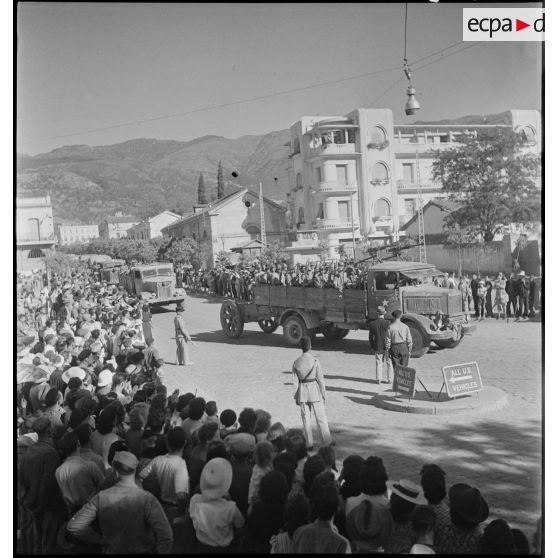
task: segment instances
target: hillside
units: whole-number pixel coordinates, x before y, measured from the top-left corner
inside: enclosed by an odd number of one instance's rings
[[[260,136],[245,136],[235,139],[213,136],[205,136],[186,142],[170,140],[136,139],[113,145],[103,146],[71,145],[34,156],[17,154],[17,181],[18,195],[51,195],[55,222],[71,222],[96,223],[119,210],[141,218],[153,215],[165,208],[181,214],[187,212],[197,200],[197,186],[200,173],[204,174],[206,186],[211,193],[215,194],[218,163],[223,163],[227,192],[239,185],[248,186],[263,182],[266,196],[275,199],[284,199],[288,189],[288,149],[283,144],[289,140],[289,132],[285,130]],[[240,172],[239,178],[234,179],[230,173],[236,169]]]

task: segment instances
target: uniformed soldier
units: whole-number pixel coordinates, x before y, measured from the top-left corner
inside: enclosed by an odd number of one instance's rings
[[[177,347],[176,352],[176,358],[175,365],[191,365],[194,364],[190,361],[187,343],[191,341],[191,339],[186,329],[184,320],[182,316],[184,309],[183,305],[178,303],[176,310],[176,315],[174,319],[175,337]]]
[[[295,402],[300,407],[304,433],[308,449],[313,449],[313,440],[311,420],[311,415],[313,410],[321,435],[323,445],[328,445],[332,442],[325,410],[325,397],[326,389],[322,370],[319,361],[311,352],[311,339],[305,335],[301,340],[301,347],[303,354],[294,362],[292,370]]]

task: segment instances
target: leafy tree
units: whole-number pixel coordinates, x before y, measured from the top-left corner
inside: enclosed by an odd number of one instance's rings
[[[217,180],[217,200],[222,199],[225,195],[225,183],[223,173],[223,169],[221,161],[220,160],[218,165]]]
[[[277,241],[264,247],[262,246],[261,254],[258,258],[263,265],[269,265],[283,263],[288,261],[288,255],[286,251],[281,246],[280,242]]]
[[[231,264],[231,256],[229,252],[222,250],[216,255],[216,264],[222,266],[230,266]]]
[[[173,262],[176,265],[191,264],[196,257],[199,250],[198,243],[190,238],[181,238],[183,239],[173,240],[163,253],[163,259]]]
[[[481,235],[485,241],[491,241],[503,226],[512,222],[513,216],[523,219],[526,213],[519,210],[523,207],[532,205],[533,200],[540,200],[540,190],[537,179],[540,167],[540,158],[521,149],[525,146],[525,138],[511,130],[499,129],[495,131],[480,131],[475,134],[463,134],[458,138],[456,147],[438,151],[432,167],[432,176],[434,180],[439,180],[451,199],[458,203],[458,208],[445,219],[449,226],[456,225]]]
[[[204,179],[202,174],[201,172],[198,181],[198,204],[200,205],[204,205],[209,203],[208,201]]]

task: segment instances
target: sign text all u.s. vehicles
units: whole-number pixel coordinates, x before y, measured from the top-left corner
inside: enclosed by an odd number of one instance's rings
[[[449,398],[472,393],[477,392],[483,389],[482,381],[479,368],[477,362],[470,362],[466,363],[441,367]]]
[[[414,397],[416,380],[416,370],[413,368],[401,365],[396,365],[394,372],[394,391],[401,393],[410,398]]]

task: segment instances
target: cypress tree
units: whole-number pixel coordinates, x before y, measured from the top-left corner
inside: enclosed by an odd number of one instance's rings
[[[204,205],[208,203],[205,184],[204,180],[203,175],[201,172],[199,177],[198,184],[198,204],[200,205]]]
[[[222,199],[225,195],[225,185],[224,181],[223,170],[221,161],[219,161],[217,177],[217,199]]]

